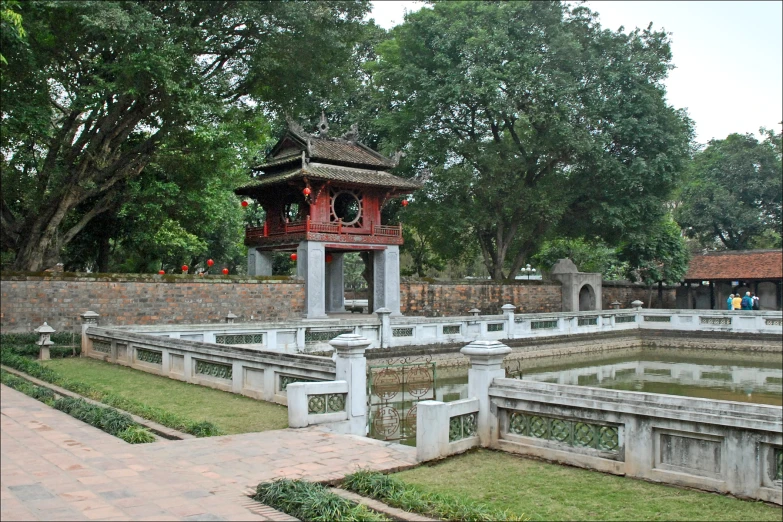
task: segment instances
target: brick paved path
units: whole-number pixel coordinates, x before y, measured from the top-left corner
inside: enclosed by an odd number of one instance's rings
[[[18,520],[285,520],[283,514],[248,499],[247,494],[260,482],[280,477],[299,478],[315,481],[339,478],[359,468],[386,470],[408,467],[415,463],[415,449],[354,436],[330,434],[316,429],[286,430],[139,445],[131,445],[0,384],[0,517],[3,521]]]

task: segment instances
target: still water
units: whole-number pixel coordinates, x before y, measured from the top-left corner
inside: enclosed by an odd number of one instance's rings
[[[637,348],[626,350],[548,358],[526,359],[509,362],[506,367],[507,377],[535,381],[704,398],[783,406],[783,360],[779,354],[756,354],[744,352],[732,352],[653,348]],[[467,397],[467,368],[444,369],[437,372],[435,396],[437,400],[450,401]]]
[[[544,382],[644,392],[783,406],[783,360],[779,354],[651,348],[632,348],[605,352],[506,361],[506,377]],[[467,398],[468,367],[438,367],[437,361],[415,359],[371,364],[369,370],[370,404],[369,435],[374,438],[415,445],[417,401],[432,399],[447,402]]]

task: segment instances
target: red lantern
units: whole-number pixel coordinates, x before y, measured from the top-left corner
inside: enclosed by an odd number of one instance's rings
[[[160,275],[164,275],[165,273],[165,271],[161,269],[162,270],[159,270],[158,274]]]
[[[407,199],[406,200],[402,200],[401,204],[402,204],[403,207],[407,207],[409,203]]]
[[[243,207],[247,207],[248,206],[248,202],[245,200],[244,199],[241,203],[242,208]]]
[[[222,272],[224,275],[228,275],[229,271],[228,268],[223,268]]]
[[[182,267],[182,271],[185,272],[187,272],[189,268],[188,267],[187,265],[183,265]]]
[[[297,254],[295,253],[293,253],[290,255],[290,259],[295,262],[297,259]]]
[[[303,193],[305,196],[309,196],[311,193],[311,189],[309,187],[305,187],[303,190]]]
[[[333,258],[332,254],[326,254],[325,259],[326,263],[331,263],[333,259]]]
[[[214,261],[212,259],[208,259],[207,261],[207,265],[210,267],[212,267],[214,265]]]

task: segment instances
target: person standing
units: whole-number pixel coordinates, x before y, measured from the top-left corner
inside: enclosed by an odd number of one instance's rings
[[[753,293],[752,295],[751,293],[752,303],[752,309],[755,310],[760,310],[760,300],[758,296]]]
[[[741,308],[741,302],[742,300],[739,294],[735,294],[732,301],[733,306],[733,310],[740,310]]]
[[[733,302],[734,294],[730,294],[728,297],[727,302],[727,310],[733,310]]]
[[[750,292],[746,292],[745,296],[742,298],[741,303],[741,309],[744,310],[752,310],[753,303]]]

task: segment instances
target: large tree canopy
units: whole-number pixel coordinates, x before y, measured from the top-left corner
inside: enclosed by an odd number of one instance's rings
[[[164,146],[169,157],[199,129],[214,127],[234,109],[255,101],[265,111],[293,110],[306,99],[323,98],[323,93],[341,87],[341,74],[352,61],[368,2],[263,2],[29,1],[19,5],[27,34],[26,43],[5,30],[0,37],[7,65],[3,65],[0,150],[2,172],[1,231],[2,249],[15,254],[14,268],[36,271],[56,263],[61,251],[96,217],[117,207],[128,182],[150,165]]]
[[[781,161],[781,134],[776,135],[770,131],[764,131],[765,139],[762,143],[752,135],[731,134],[724,140],[712,140],[704,150],[696,153],[687,171],[680,197],[681,201],[676,213],[677,219],[688,235],[697,239],[703,247],[713,248],[717,245],[733,250],[750,248],[756,246],[780,246],[782,194],[783,190],[783,165]],[[777,244],[763,244],[758,241],[776,236]]]
[[[623,33],[602,29],[589,9],[553,2],[436,2],[432,8],[421,9],[392,31],[392,38],[380,44],[372,74],[387,148],[402,148],[407,154],[403,164],[413,173],[428,172],[429,182],[412,207],[431,214],[447,206],[444,218],[437,221],[444,250],[467,232],[477,241],[492,278],[513,277],[545,238],[553,236],[599,236],[615,244],[663,216],[665,200],[674,187],[689,146],[691,131],[689,119],[666,104],[663,82],[670,67],[671,56],[667,34],[649,29]]]

